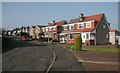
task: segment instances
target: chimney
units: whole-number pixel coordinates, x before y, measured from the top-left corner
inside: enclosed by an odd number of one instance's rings
[[[110,23],[107,24],[110,26]]]
[[[84,17],[84,14],[82,12],[79,17],[80,18],[80,22],[82,22]]]
[[[53,24],[54,26],[55,22],[53,19]]]
[[[80,15],[80,18],[83,18],[84,16],[84,14],[82,12]]]

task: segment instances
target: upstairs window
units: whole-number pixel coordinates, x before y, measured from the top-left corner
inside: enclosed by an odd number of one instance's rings
[[[56,27],[53,27],[53,30],[56,30]]]
[[[52,27],[48,29],[50,29],[50,31],[54,29]]]
[[[84,24],[78,24],[78,28],[81,29],[85,28],[84,27]]]
[[[64,30],[68,30],[68,26],[64,26]]]
[[[46,28],[45,31],[48,31],[48,28]]]
[[[91,22],[86,22],[86,28],[91,28]]]
[[[70,29],[74,29],[74,25],[70,25]]]

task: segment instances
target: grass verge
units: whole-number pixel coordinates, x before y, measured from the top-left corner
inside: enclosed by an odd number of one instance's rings
[[[92,51],[105,52],[115,53],[119,53],[120,51],[120,50],[117,49],[119,48],[82,48],[82,50],[87,50],[87,51],[91,50]]]

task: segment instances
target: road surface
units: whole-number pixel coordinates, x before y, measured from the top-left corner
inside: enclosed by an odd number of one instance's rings
[[[58,45],[46,44],[42,42],[34,41],[28,41],[24,42],[20,40],[17,38],[12,37],[12,40],[13,38],[15,42],[16,41],[14,44],[14,49],[12,49],[3,53],[2,56],[2,70],[5,71],[41,71],[45,73],[46,73],[47,69],[48,71],[48,72],[59,71],[84,71],[84,69],[82,63],[78,62],[78,61],[72,53],[72,52],[69,51]],[[54,57],[55,59],[53,63],[53,61]],[[55,55],[53,54],[55,53]],[[54,53],[53,52],[54,50]],[[48,69],[49,67],[49,70]]]

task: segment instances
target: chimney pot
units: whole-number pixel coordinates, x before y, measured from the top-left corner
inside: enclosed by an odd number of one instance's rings
[[[84,16],[84,14],[82,12],[80,15],[80,18],[83,18]]]

